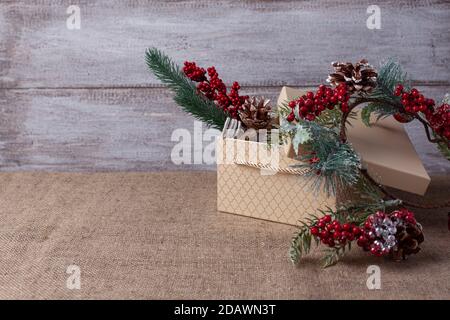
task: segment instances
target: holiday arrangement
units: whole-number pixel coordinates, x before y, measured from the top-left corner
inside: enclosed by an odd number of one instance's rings
[[[389,256],[396,260],[405,259],[408,255],[419,252],[424,237],[422,227],[416,220],[410,208],[427,208],[450,207],[450,202],[430,205],[401,200],[370,176],[362,164],[361,158],[347,138],[347,127],[350,119],[360,116],[364,124],[369,127],[376,121],[391,116],[401,123],[418,121],[423,125],[425,134],[430,142],[435,144],[444,157],[450,160],[450,103],[448,94],[440,104],[409,85],[407,77],[398,63],[393,60],[386,61],[377,71],[364,59],[354,64],[337,62],[332,63],[332,71],[326,80],[327,85],[322,84],[315,89],[273,108],[265,97],[251,97],[241,94],[240,84],[234,81],[229,89],[220,77],[215,67],[203,68],[187,60],[181,68],[162,52],[155,48],[146,51],[146,62],[153,74],[173,91],[175,102],[184,110],[210,126],[222,130],[228,118],[235,119],[246,129],[263,130],[279,129],[281,144],[291,143],[295,152],[296,163],[292,165],[293,169],[306,168],[311,184],[311,193],[321,189],[333,195],[346,188],[351,188],[358,196],[339,205],[336,209],[318,210],[309,214],[292,239],[289,255],[293,263],[299,263],[304,255],[308,254],[314,244],[326,246],[323,262],[324,267],[336,264],[354,244],[374,256]]]

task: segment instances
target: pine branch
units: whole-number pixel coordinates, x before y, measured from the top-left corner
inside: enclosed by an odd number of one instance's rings
[[[360,158],[353,149],[350,144],[340,142],[337,128],[328,128],[311,121],[303,121],[302,125],[309,129],[313,138],[310,143],[310,149],[315,153],[310,153],[303,156],[301,160],[308,162],[293,165],[292,167],[309,167],[313,170],[307,174],[312,179],[313,189],[316,193],[322,188],[326,191],[328,195],[335,195],[339,186],[350,186],[356,184],[359,179],[360,174],[359,170],[361,166]],[[315,162],[311,161],[315,158],[319,160]]]
[[[316,247],[319,246],[320,242],[319,238],[313,236],[310,232],[310,228],[315,225],[316,225],[320,218],[314,215],[310,215],[301,222],[302,225],[292,239],[289,254],[291,261],[295,264],[299,264],[303,256],[307,255],[311,250],[311,245],[314,240]],[[319,210],[320,216],[329,215],[334,219],[342,223],[349,222],[357,222],[357,219],[348,215],[348,212],[335,210],[328,208],[325,210]],[[324,258],[325,266],[329,266],[335,264],[343,254],[346,251],[345,246],[339,246],[325,250],[326,254]],[[346,245],[349,251],[352,245],[349,243]]]
[[[400,100],[400,98],[394,95],[395,86],[399,84],[403,84],[405,88],[409,88],[409,83],[407,79],[407,74],[402,69],[399,63],[391,58],[384,63],[379,70],[377,80],[377,85],[367,100],[372,100],[363,110],[361,115],[364,123],[369,126],[370,124],[370,117],[372,113],[377,114],[377,120],[394,114],[403,109]]]
[[[401,105],[400,102],[400,98],[394,95],[394,92],[396,85],[401,84],[405,87],[405,89],[409,90],[410,85],[407,79],[407,75],[402,69],[399,63],[390,57],[380,68],[377,77],[377,85],[369,97],[376,99],[384,100],[388,102]]]
[[[329,128],[338,127],[342,121],[343,113],[337,108],[331,110],[327,109],[322,112],[318,117],[317,115],[315,122],[319,123],[320,125],[325,126]],[[345,120],[347,125],[351,125],[349,120],[352,119],[356,119],[357,115],[356,112],[349,112]]]
[[[199,120],[214,128],[222,130],[226,120],[227,114],[217,107],[214,103],[199,95],[195,85],[191,80],[187,78],[177,65],[166,55],[161,51],[155,48],[149,48],[146,52],[146,63],[155,76],[164,84],[174,92],[174,101],[186,112],[192,115]]]
[[[319,218],[313,215],[309,215],[309,217],[305,218],[305,221],[301,221],[302,226],[299,229],[294,235],[291,241],[291,245],[289,251],[289,255],[290,259],[294,264],[298,264],[303,256],[308,254],[310,252],[311,248],[312,241],[314,240],[317,247],[319,244],[318,238],[314,238],[310,232],[310,227],[316,223]]]
[[[343,247],[338,247],[328,248],[324,250],[325,255],[322,259],[322,266],[323,268],[327,268],[331,266],[336,265],[343,256],[344,256],[345,252],[345,246]]]
[[[377,114],[377,116],[376,121],[394,114],[398,111],[397,109],[393,109],[391,105],[383,103],[375,102],[371,103],[369,103],[361,112],[361,118],[363,122],[366,126],[370,126],[371,114],[373,113]]]

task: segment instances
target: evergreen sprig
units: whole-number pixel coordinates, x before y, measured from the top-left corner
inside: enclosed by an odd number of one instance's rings
[[[156,48],[149,48],[146,52],[145,57],[147,65],[153,73],[161,82],[169,87],[174,93],[174,101],[181,106],[184,111],[190,114],[199,120],[216,129],[222,130],[226,120],[227,114],[219,108],[211,101],[201,96],[197,93],[197,89],[195,85],[191,80],[187,78],[177,64],[173,62],[170,58],[161,51]]]
[[[310,253],[312,244],[315,243],[316,247],[320,244],[319,239],[311,234],[310,229],[312,226],[316,225],[320,217],[313,215],[309,215],[304,221],[300,221],[301,225],[297,232],[294,235],[291,242],[289,253],[290,260],[295,264],[299,264],[302,258],[309,253]],[[325,268],[334,264],[342,257],[346,249],[351,250],[351,243],[345,246],[340,245],[326,250],[326,254],[323,261],[323,267]],[[328,207],[326,210],[319,210],[320,216],[329,215],[334,219],[342,223],[356,221],[352,216],[348,216],[347,212],[340,210],[334,210]]]
[[[309,167],[312,169],[308,174],[312,180],[313,186],[313,190],[317,192],[322,188],[326,191],[328,195],[335,195],[339,187],[351,186],[357,183],[360,176],[361,160],[350,144],[341,142],[336,128],[328,128],[312,121],[303,121],[302,125],[310,131],[313,138],[309,144],[309,148],[314,153],[307,153],[300,159],[306,162],[293,165],[292,167]],[[315,159],[319,161],[312,161]]]
[[[309,215],[304,221],[300,221],[301,225],[294,235],[291,241],[291,245],[289,251],[289,255],[290,259],[294,264],[298,264],[303,256],[309,254],[313,238],[317,247],[319,245],[319,241],[313,237],[310,231],[310,227],[316,223],[319,218],[314,215]]]
[[[326,210],[319,210],[319,216],[311,215],[299,222],[302,224],[292,238],[289,253],[290,260],[295,264],[299,264],[302,258],[311,252],[313,242],[318,247],[320,243],[319,239],[313,236],[310,231],[311,227],[317,224],[321,216],[330,215],[333,220],[337,220],[341,223],[353,223],[362,227],[368,216],[378,211],[384,211],[388,208],[393,207],[398,207],[402,202],[398,200],[384,200],[375,196],[372,200],[362,201],[357,202],[351,201],[345,204],[340,205],[337,209],[332,209],[328,207]],[[346,245],[339,244],[334,247],[329,247],[324,250],[324,255],[322,260],[322,264],[324,268],[334,265],[349,251],[353,248],[350,240]]]
[[[351,250],[351,242],[349,242],[345,245],[341,245],[333,247],[330,247],[323,250],[325,254],[324,255],[322,259],[322,264],[323,268],[327,268],[334,265],[338,263],[340,259],[344,256],[346,252]]]
[[[390,58],[379,68],[377,79],[377,85],[368,98],[376,100],[378,101],[369,103],[362,111],[361,117],[364,123],[369,126],[370,124],[370,117],[373,112],[377,115],[377,120],[397,113],[402,107],[399,97],[395,96],[394,93],[395,88],[398,84],[402,84],[407,90],[410,86],[407,75],[403,70],[398,62],[391,58]]]

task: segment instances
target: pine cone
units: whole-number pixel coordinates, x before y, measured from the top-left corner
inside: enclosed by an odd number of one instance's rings
[[[239,116],[241,120],[247,128],[260,129],[270,129],[272,126],[272,122],[270,100],[266,99],[263,97],[251,97],[246,100],[241,107],[239,111]]]
[[[394,259],[397,260],[406,259],[407,255],[419,253],[420,249],[419,245],[424,241],[424,237],[421,226],[418,224],[405,224],[407,225],[397,227],[397,231],[396,238],[398,242],[393,252]]]
[[[331,63],[335,70],[335,72],[329,75],[327,81],[334,86],[337,86],[341,83],[346,83],[348,89],[351,93],[356,92],[362,92],[369,93],[372,89],[376,87],[377,71],[371,66],[365,58],[353,65],[352,63],[335,62]]]

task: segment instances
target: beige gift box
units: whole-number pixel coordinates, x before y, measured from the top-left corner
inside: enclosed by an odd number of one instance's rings
[[[310,178],[305,175],[306,169],[294,169],[289,166],[298,162],[292,158],[292,148],[288,146],[273,146],[269,148],[265,143],[220,137],[217,142],[217,204],[220,211],[288,224],[296,225],[310,214],[317,214],[319,209],[334,208],[343,200],[352,196],[351,190],[339,190],[337,197],[328,195],[324,192],[312,192]],[[373,178],[384,185],[423,195],[427,189],[430,179],[421,162],[402,125],[391,118],[382,119],[368,129],[357,116],[348,128],[348,137]],[[299,96],[304,92],[284,86],[278,100],[278,106]]]

